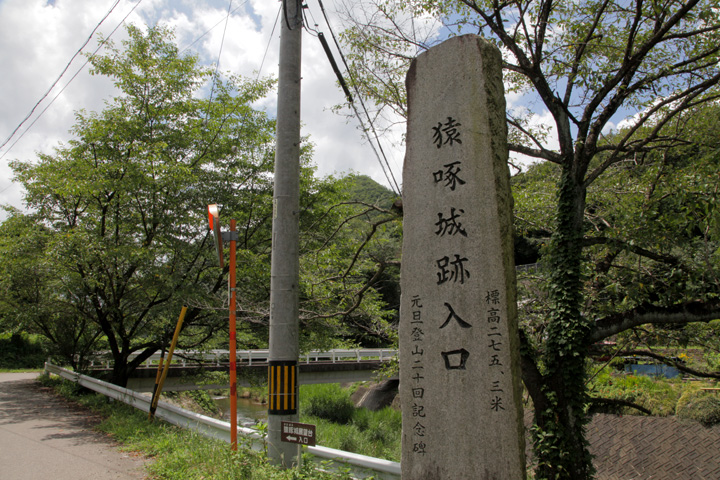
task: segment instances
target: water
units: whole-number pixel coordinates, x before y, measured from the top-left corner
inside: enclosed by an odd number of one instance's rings
[[[259,404],[247,398],[237,398],[237,417],[238,425],[245,426],[254,426],[258,421],[267,422],[267,405]],[[222,421],[230,421],[230,397],[219,397],[214,399],[215,402],[222,414]]]

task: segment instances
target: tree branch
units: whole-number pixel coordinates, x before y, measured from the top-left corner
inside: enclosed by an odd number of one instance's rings
[[[614,399],[598,397],[590,398],[591,405],[596,406],[609,405],[617,407],[626,407],[633,408],[642,412],[648,415],[652,415],[652,411],[649,410],[635,403],[626,400],[618,399]]]
[[[615,239],[606,237],[592,237],[583,239],[583,247],[588,247],[598,245],[606,245],[617,249],[631,252],[643,257],[670,265],[675,266],[681,265],[679,259],[673,256],[659,254],[619,239]]]
[[[520,329],[519,334],[520,348],[521,373],[523,382],[526,387],[536,409],[543,408],[545,400],[545,395],[543,392],[542,387],[545,382],[543,376],[538,367],[533,354],[533,348],[528,339],[524,330]]]
[[[679,370],[697,377],[710,378],[720,378],[720,373],[716,372],[705,372],[693,369],[686,366],[681,362],[648,350],[627,350],[620,353],[625,356],[637,355],[650,357],[660,361],[665,364],[673,366]]]
[[[720,319],[720,299],[716,298],[706,301],[699,300],[665,307],[647,304],[640,305],[628,311],[610,315],[596,320],[595,325],[588,338],[588,344],[595,343],[616,334],[644,324],[684,324],[694,322],[708,322],[713,320]]]

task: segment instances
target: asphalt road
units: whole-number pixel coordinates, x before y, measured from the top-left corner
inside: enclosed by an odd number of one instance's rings
[[[0,480],[137,480],[145,478],[144,465],[147,460],[139,456],[120,451],[115,443],[107,436],[91,429],[97,421],[87,411],[71,405],[41,388],[34,379],[38,374],[18,373],[0,373]]]

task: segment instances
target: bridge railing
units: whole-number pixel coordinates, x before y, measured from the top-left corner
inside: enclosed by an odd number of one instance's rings
[[[334,363],[341,361],[355,361],[359,362],[364,360],[377,359],[381,361],[389,361],[397,356],[397,350],[389,349],[335,349],[326,351],[312,351],[301,354],[300,361],[306,363],[313,361],[330,361]],[[229,350],[210,350],[208,351],[176,351],[173,357],[173,363],[185,366],[189,363],[212,363],[218,366],[229,360]],[[237,361],[245,361],[249,365],[260,363],[267,363],[269,356],[269,350],[265,349],[255,350],[237,350]],[[102,365],[109,369],[112,361],[107,352],[98,352],[90,362],[91,367]],[[149,357],[144,364],[148,367],[158,363],[162,355],[158,352]],[[130,354],[130,360],[139,354]]]
[[[320,446],[314,447],[305,447],[310,454],[318,458],[318,462],[329,460],[338,463],[338,468],[351,470],[351,475],[356,478],[365,478],[371,476],[376,479],[400,480],[400,463]],[[193,430],[206,436],[230,443],[230,424],[216,419],[182,409],[164,402],[159,401],[155,416],[175,425]],[[149,412],[151,397],[146,395],[50,364],[45,363],[45,372],[54,374],[113,399],[120,401],[146,412]],[[249,446],[255,450],[261,451],[265,449],[265,437],[259,432],[250,428],[238,427],[238,434],[246,439]]]

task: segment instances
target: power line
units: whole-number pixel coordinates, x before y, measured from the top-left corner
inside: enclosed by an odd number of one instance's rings
[[[264,63],[276,28],[278,23],[282,6],[279,8],[273,28],[273,29],[269,37],[267,46],[256,77],[256,81],[259,80]],[[207,146],[206,150],[212,145],[220,131],[220,126]],[[240,128],[243,128],[246,121],[250,113],[247,110],[240,124]],[[228,116],[233,115],[238,107],[237,103],[230,112]],[[209,108],[208,110],[208,116],[209,114]]]
[[[104,45],[135,10],[143,0],[139,0],[124,18],[100,44],[93,53],[83,64],[68,82],[39,114],[28,127],[10,146],[5,152],[0,155],[0,159],[4,158],[12,149],[35,124],[84,68],[100,49]],[[96,31],[112,12],[121,0],[116,0],[114,4],[104,17],[96,26],[78,51],[73,56],[63,71],[48,90],[41,98],[26,117],[15,129],[0,147],[0,149],[6,146],[12,138],[32,115],[42,102],[57,85],[67,71],[74,60],[82,51],[92,38]],[[232,13],[236,12],[248,3],[247,0],[231,11],[232,0],[228,9],[228,13],[225,17],[183,49],[178,53],[183,53],[194,45],[201,39],[225,20],[227,26],[227,20]],[[263,58],[263,64],[267,53],[267,49]],[[225,32],[223,32],[223,43],[225,36]],[[219,54],[217,59],[219,64]],[[222,52],[222,43],[221,48],[220,52]]]
[[[279,8],[278,11],[273,28],[269,37],[268,45],[266,47],[256,78],[257,81],[260,77],[260,73],[264,65],[269,49],[271,42],[277,26],[281,11]]]
[[[189,49],[213,30],[221,23],[226,20],[227,16],[226,16],[204,32],[203,34],[198,37],[190,44],[179,51],[180,54],[184,53],[185,51]],[[236,8],[229,13],[229,16],[233,14],[248,3],[248,0],[247,0],[241,4]]]
[[[350,103],[353,103],[353,98],[339,69],[337,65],[327,42],[323,33],[318,31],[318,37],[334,72],[346,97]]]
[[[98,46],[62,89],[55,96],[26,129],[0,157],[0,159],[4,158],[20,140],[27,133],[64,91],[97,53],[134,11],[140,4],[143,0],[139,0],[118,25],[112,31]],[[99,27],[109,15],[115,7],[119,4],[120,0],[116,0],[112,8],[95,28],[83,45],[73,57],[63,71],[50,88],[35,106],[31,112],[0,147],[4,147],[23,124],[30,117],[37,107],[47,96],[57,84],[69,67],[72,62],[87,44]],[[201,39],[220,24],[223,20],[226,22],[225,30],[227,27],[227,21],[230,16],[249,2],[247,0],[231,11],[232,1],[230,3],[228,9],[228,13],[225,18],[206,31],[189,45],[179,52],[181,54],[197,43]],[[256,82],[260,78],[278,22],[282,7],[279,7],[271,33],[256,76]],[[219,61],[225,36],[225,31],[224,31],[215,71],[216,75],[218,69]],[[14,183],[10,183],[9,185],[0,191],[0,194],[8,190]],[[243,119],[242,124],[247,120],[247,112]]]
[[[352,73],[347,62],[327,16],[322,0],[318,0],[322,13],[340,56],[351,79],[358,99],[367,119],[371,131],[369,131],[361,117],[354,102],[349,102],[362,128],[366,135],[387,180],[391,188],[398,196],[402,193],[396,180],[375,128],[371,117],[354,79],[352,77]],[[377,149],[371,138],[371,133],[377,144]]]
[[[211,90],[209,99],[209,103],[212,104],[212,102],[216,81],[217,75],[219,68],[220,60],[222,53],[225,38],[230,16],[231,16],[232,0],[230,0],[226,17],[225,18],[225,25],[224,27],[220,45],[213,76]]]
[[[40,104],[49,94],[55,87],[63,76],[67,71],[72,63],[90,41],[93,37],[97,30],[114,10],[120,2],[120,0],[116,0],[110,9],[95,27],[83,44],[75,53],[60,74],[44,94],[27,115],[5,140],[0,147],[1,150],[18,131],[22,126],[32,115]]]
[[[72,82],[97,53],[109,40],[116,31],[121,26],[140,4],[143,0],[139,0],[135,5],[125,16],[122,21],[118,23],[108,36],[101,41],[98,46],[71,78],[36,117],[28,127],[12,144],[0,157],[0,159],[4,158],[12,149],[34,125]],[[2,148],[12,137],[14,133],[13,133],[0,148]],[[53,85],[50,90],[57,84],[60,79],[60,76]],[[93,32],[98,28],[100,24],[99,23]],[[24,123],[27,119],[32,113],[22,122]],[[81,51],[79,50],[73,58]],[[47,92],[46,94],[43,98],[47,97]],[[20,124],[16,130],[20,128]]]

